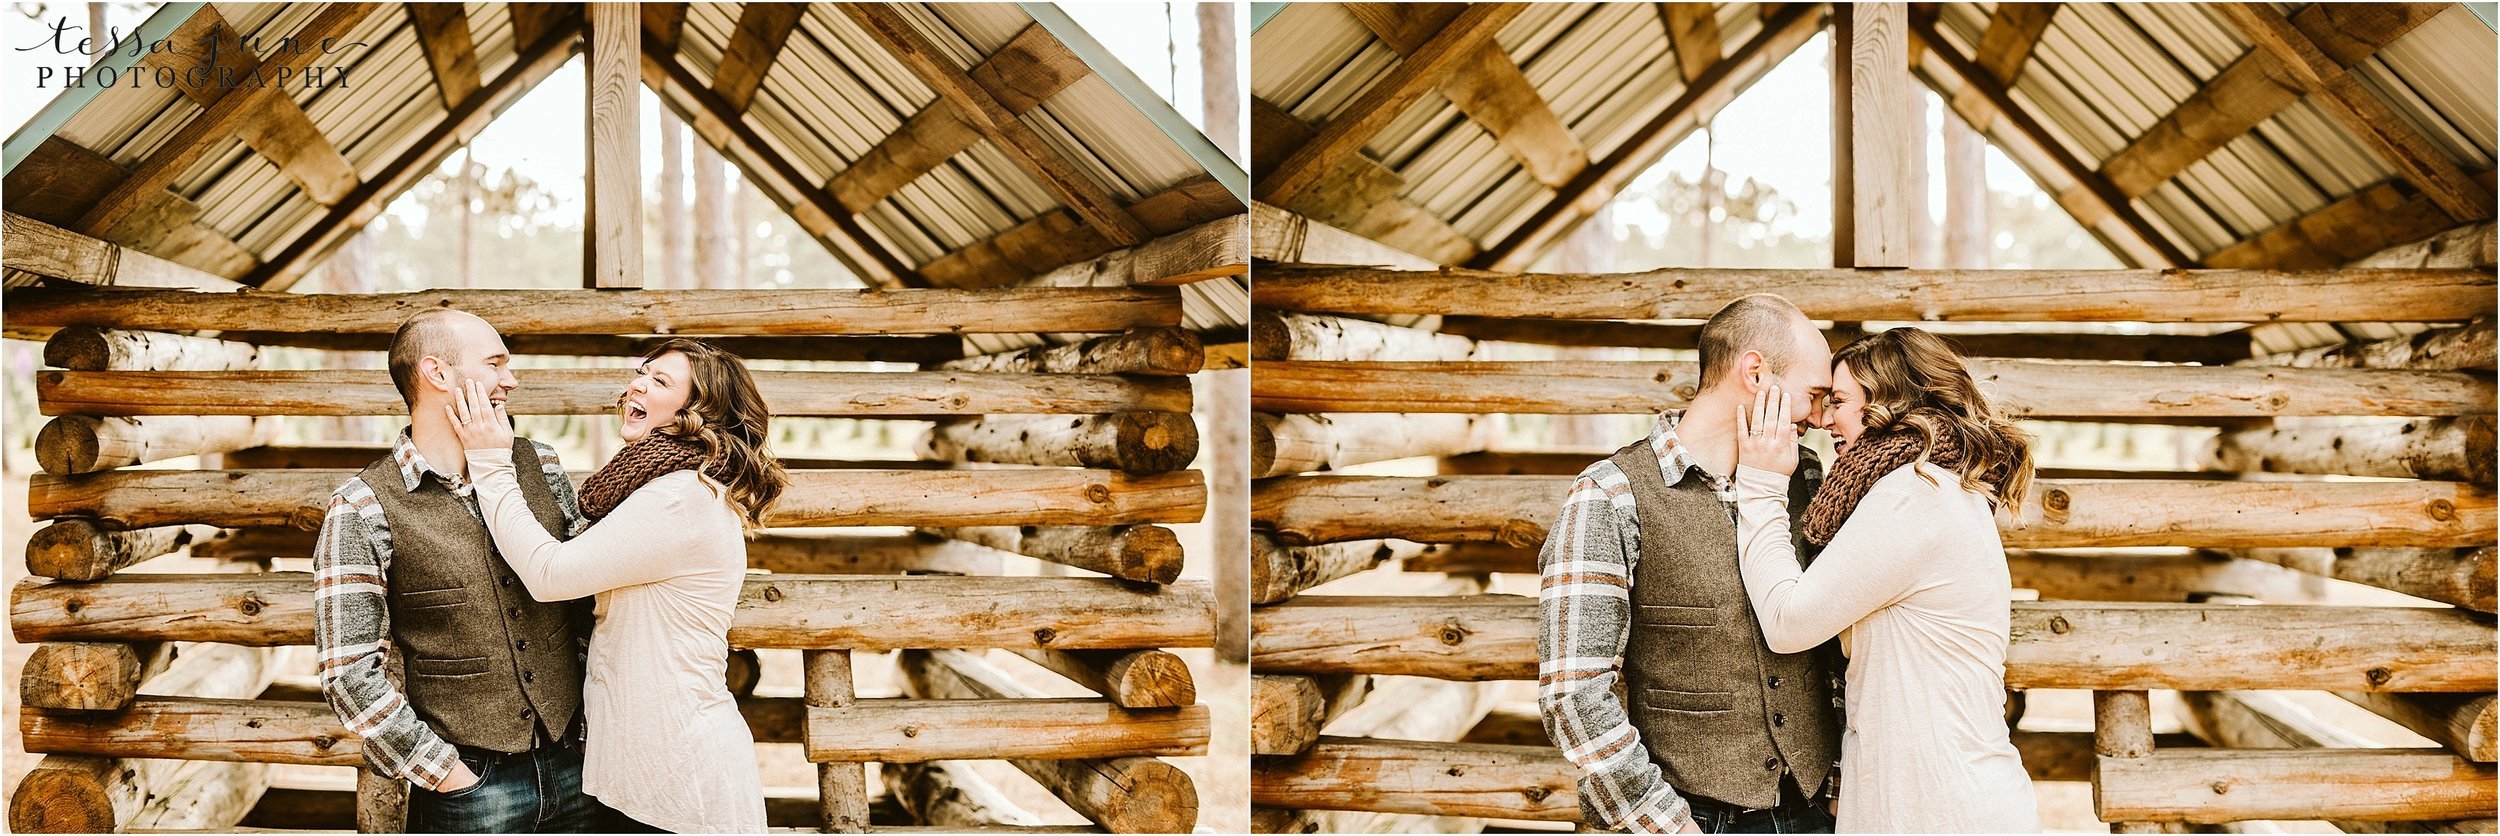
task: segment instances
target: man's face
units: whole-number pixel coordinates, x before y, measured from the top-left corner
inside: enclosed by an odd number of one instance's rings
[[[508,367],[508,350],[495,328],[481,319],[474,317],[459,317],[448,323],[451,331],[448,342],[458,363],[442,363],[442,355],[429,355],[430,365],[436,365],[443,379],[429,382],[447,397],[469,380],[479,381],[487,387],[489,401],[501,405],[519,384]]]
[[[1792,335],[1797,341],[1791,351],[1791,362],[1787,368],[1777,373],[1766,372],[1766,379],[1777,382],[1784,394],[1790,414],[1800,432],[1815,428],[1828,429],[1828,420],[1820,408],[1832,389],[1831,354],[1828,342],[1812,324],[1801,320],[1792,329]]]

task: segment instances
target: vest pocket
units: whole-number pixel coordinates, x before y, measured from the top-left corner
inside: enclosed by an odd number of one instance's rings
[[[447,588],[399,593],[398,604],[400,608],[408,610],[422,610],[458,606],[467,603],[468,590],[462,587]]]
[[[1645,692],[1645,703],[1650,708],[1670,711],[1694,713],[1712,713],[1732,711],[1734,707],[1734,696],[1732,692],[1692,692],[1653,688],[1647,688]]]
[[[1636,623],[1663,626],[1688,627],[1714,627],[1718,624],[1716,607],[1697,606],[1639,605],[1635,607],[1634,619]]]
[[[411,676],[439,677],[463,677],[486,674],[490,668],[490,658],[481,656],[462,658],[410,658],[406,668]]]

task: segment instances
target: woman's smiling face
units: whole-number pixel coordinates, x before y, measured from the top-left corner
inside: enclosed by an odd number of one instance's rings
[[[620,397],[620,407],[624,423],[620,431],[621,438],[628,443],[637,442],[649,436],[654,430],[674,423],[689,398],[691,367],[685,356],[673,351],[643,362],[635,379]]]

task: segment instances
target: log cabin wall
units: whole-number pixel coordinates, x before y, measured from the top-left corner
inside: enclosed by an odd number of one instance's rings
[[[1744,293],[1779,292],[1831,327],[1834,346],[1881,323],[1945,322],[2001,405],[2028,420],[2207,427],[2215,439],[2175,470],[2047,470],[2024,506],[2000,517],[2016,599],[2007,678],[2013,737],[2036,781],[2089,782],[2093,815],[2127,832],[2269,820],[2326,820],[2349,832],[2488,830],[2494,811],[2492,119],[2488,75],[2453,77],[2475,97],[2439,93],[2437,61],[2490,63],[2491,24],[2452,4],[2119,7],[2048,4],[1484,4],[1413,7],[1298,3],[1260,19],[1254,36],[1253,379],[1253,827],[1265,832],[1471,832],[1489,827],[1552,829],[1579,820],[1576,778],[1520,695],[1536,674],[1536,554],[1573,475],[1605,453],[1503,447],[1505,416],[1645,413],[1679,405],[1698,388],[1691,362],[1506,360],[1505,344],[1691,349],[1697,321]],[[1522,272],[1760,73],[1842,15],[1865,15],[1833,35],[1839,106],[1835,175],[1861,197],[1836,201],[1836,227],[1857,234],[1829,269],[1563,274]],[[1896,98],[1922,85],[2028,172],[2129,270],[2057,271],[1911,269],[1880,211]],[[2420,734],[2419,748],[2381,748],[2284,696],[2327,691]],[[2045,688],[2092,693],[2091,723],[2024,722],[2024,694]],[[2074,327],[2118,323],[2218,323],[2199,329]],[[1887,90],[1884,70],[1916,81]]]
[[[521,355],[630,357],[666,336],[703,336],[749,359],[855,363],[854,371],[764,370],[754,375],[774,415],[932,422],[913,462],[788,461],[792,484],[749,547],[750,576],[732,631],[731,683],[758,743],[803,744],[817,784],[771,791],[773,825],[856,833],[874,824],[1046,830],[958,759],[1004,760],[1105,832],[1182,832],[1199,821],[1201,790],[1166,758],[1207,754],[1210,716],[1175,649],[1214,644],[1216,591],[1182,575],[1180,524],[1200,522],[1209,503],[1190,376],[1240,363],[1247,217],[1240,170],[1161,104],[1062,13],[1045,5],[491,4],[168,5],[143,31],[209,38],[343,35],[373,45],[370,88],[289,94],[272,87],[186,100],[164,90],[63,99],[9,145],[6,331],[45,342],[39,463],[30,491],[29,581],[12,591],[11,630],[35,648],[20,682],[25,749],[43,757],[9,801],[13,831],[398,829],[402,801],[392,781],[273,786],[269,764],[360,766],[364,758],[311,679],[312,579],[300,566],[329,493],[382,448],[275,444],[278,417],[403,414],[385,372],[262,369],[264,346],[377,351],[410,312],[447,305],[484,315]],[[592,163],[584,289],[296,295],[285,290],[549,72],[586,51]],[[831,290],[646,290],[641,274],[633,109],[637,78],[869,287]],[[619,370],[527,370],[513,413],[596,416],[612,412]],[[758,694],[759,649],[803,652],[804,692]],[[853,667],[888,651],[900,658],[903,698],[860,698]],[[1094,697],[1052,697],[979,654],[1008,649]],[[213,560],[209,574],[125,573],[158,558]],[[196,454],[203,469],[145,467]]]

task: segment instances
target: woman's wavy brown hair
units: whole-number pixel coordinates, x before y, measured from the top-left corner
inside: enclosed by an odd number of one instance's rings
[[[1994,410],[1968,370],[1955,346],[1939,335],[1913,327],[1898,327],[1870,334],[1850,342],[1833,355],[1834,366],[1846,365],[1865,390],[1864,419],[1867,433],[1911,429],[1921,434],[1924,448],[1933,449],[1940,435],[1952,434],[1962,454],[1956,469],[1963,488],[1988,495],[2000,508],[2018,508],[2034,477],[2030,435]]]
[[[677,338],[664,341],[643,355],[644,363],[673,352],[685,356],[691,368],[687,401],[675,421],[657,430],[670,435],[697,440],[705,446],[701,471],[724,485],[749,530],[760,528],[763,513],[785,489],[789,480],[780,463],[763,449],[769,436],[770,412],[742,359],[701,340]]]

